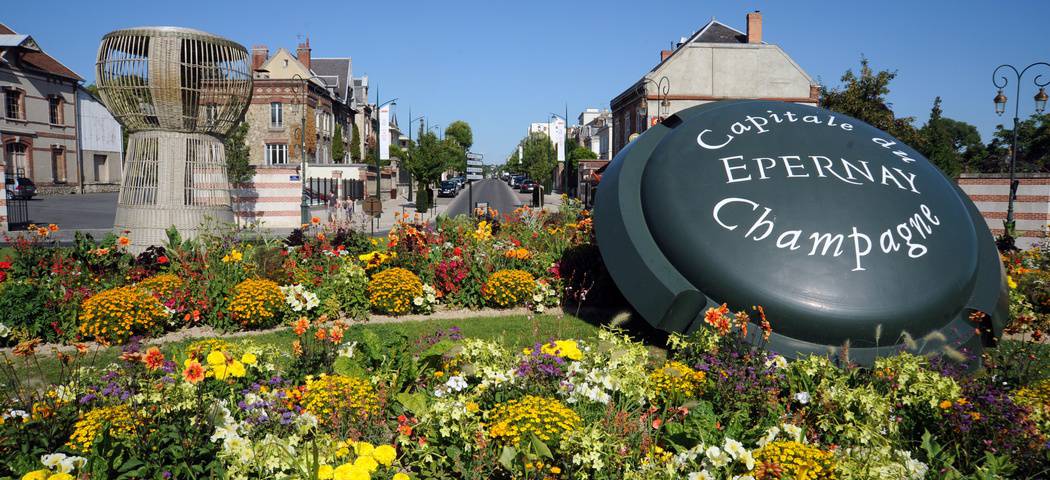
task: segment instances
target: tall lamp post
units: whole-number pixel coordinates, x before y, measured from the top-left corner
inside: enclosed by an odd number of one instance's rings
[[[638,113],[645,118],[648,123],[647,115],[648,111],[648,98],[647,87],[650,83],[655,86],[660,99],[660,101],[657,112],[657,116],[662,123],[664,115],[669,109],[670,104],[668,98],[670,87],[670,81],[668,77],[663,76],[657,81],[647,77],[643,77],[644,82],[639,85],[639,89],[643,95],[642,100],[638,108]],[[649,127],[646,124],[646,129]]]
[[[412,118],[411,109],[410,107],[409,112],[410,121],[408,122],[409,136],[410,140],[409,145],[409,151],[405,152],[410,156],[412,155],[411,149],[414,148],[413,141],[413,126],[416,121],[420,121],[422,126],[422,120],[426,117],[422,115],[416,118]],[[415,186],[412,184],[413,180],[410,172],[409,179],[410,177],[408,196],[408,201],[411,202],[413,201],[413,193]]]
[[[1040,66],[1050,68],[1050,64],[1043,62],[1037,62],[1029,65],[1020,70],[1009,64],[1000,65],[993,72],[993,83],[998,90],[997,94],[994,99],[996,114],[1001,116],[1005,111],[1008,99],[1003,93],[1003,89],[1008,85],[1009,79],[1005,74],[1012,71],[1015,75],[1016,91],[1017,96],[1014,102],[1015,109],[1010,162],[1009,166],[1010,180],[1010,189],[1007,214],[1004,224],[1005,236],[1012,238],[1015,231],[1014,206],[1018,184],[1015,171],[1016,165],[1019,118],[1019,104],[1021,80],[1027,71],[1033,67]],[[1042,75],[1036,75],[1032,82],[1040,89],[1034,97],[1036,113],[1042,113],[1045,109],[1048,97],[1044,87],[1050,84],[1050,80],[1042,81]]]
[[[379,111],[388,104],[392,105],[396,105],[397,98],[392,99],[382,103],[380,103],[380,99],[378,87],[376,87],[376,105],[374,109],[376,116],[376,153],[375,157],[376,177],[376,193],[375,197],[378,201],[378,203],[381,207],[381,191],[380,148],[379,142],[380,128],[389,128],[389,125],[384,126],[380,124],[379,115]]]
[[[316,79],[323,83],[325,81],[315,75],[306,78],[296,72],[291,79],[300,81],[302,89],[301,124],[299,129],[300,133],[300,152],[301,166],[300,170],[301,190],[301,224],[308,224],[310,221],[310,205],[308,193],[308,184],[307,173],[308,161],[306,156],[305,143],[305,134],[306,110],[308,101],[307,86],[308,81]]]

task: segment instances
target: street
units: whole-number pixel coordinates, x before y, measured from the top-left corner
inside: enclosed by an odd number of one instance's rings
[[[118,195],[115,191],[108,193],[93,193],[78,195],[67,195],[37,196],[28,202],[30,224],[47,225],[53,223],[66,230],[108,230],[112,228],[114,223]]]
[[[458,194],[446,210],[446,214],[451,217],[459,215],[465,215],[469,213],[470,206],[468,197],[472,197],[473,202],[487,203],[489,208],[495,209],[502,214],[508,214],[521,205],[529,203],[530,194],[519,194],[501,180],[491,178],[473,182],[472,186],[466,188]],[[472,192],[467,191],[472,188]]]

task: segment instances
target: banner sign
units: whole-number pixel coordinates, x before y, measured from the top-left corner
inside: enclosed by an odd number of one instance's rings
[[[900,350],[906,334],[918,339],[937,331],[936,341],[921,342],[920,351],[935,352],[946,347],[976,351],[996,338],[1008,320],[1006,291],[998,252],[986,223],[967,196],[916,150],[879,129],[839,113],[804,105],[766,101],[725,101],[689,108],[650,128],[612,161],[600,184],[594,219],[599,247],[611,275],[629,301],[653,324],[666,330],[689,332],[702,327],[706,309],[726,303],[733,311],[748,310],[754,323],[766,315],[773,326],[768,345],[783,355],[820,354],[848,345],[851,360],[867,363]],[[761,338],[759,325],[752,325],[751,337]]]
[[[551,141],[557,152],[557,162],[565,162],[565,146],[566,124],[564,120],[557,117],[551,124],[550,129],[550,135]]]
[[[379,146],[379,160],[389,160],[389,149],[391,140],[390,125],[390,114],[389,105],[380,108],[379,113],[379,128],[378,132]]]

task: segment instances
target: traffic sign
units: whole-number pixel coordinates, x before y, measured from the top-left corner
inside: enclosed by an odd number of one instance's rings
[[[465,178],[469,181],[478,180],[482,180],[482,175],[473,173],[468,173]]]
[[[382,205],[381,201],[378,196],[370,196],[365,200],[364,205],[364,210],[366,215],[375,217],[379,216],[382,212]]]
[[[469,166],[465,169],[467,173],[482,173],[482,167]]]

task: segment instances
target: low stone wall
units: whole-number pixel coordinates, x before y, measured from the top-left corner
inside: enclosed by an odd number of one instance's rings
[[[1029,248],[1045,236],[1046,228],[1050,218],[1050,174],[1036,173],[1016,174],[1019,183],[1014,208],[1014,216],[1016,224],[1018,248]],[[962,174],[958,180],[959,186],[971,199],[980,211],[993,235],[1000,236],[1003,232],[1003,223],[1006,217],[1010,188],[1009,174]]]

